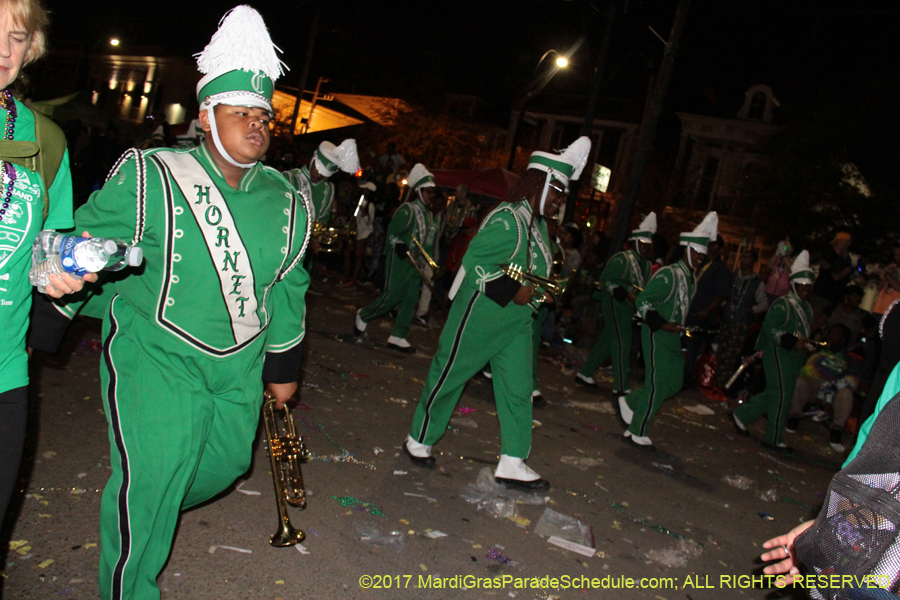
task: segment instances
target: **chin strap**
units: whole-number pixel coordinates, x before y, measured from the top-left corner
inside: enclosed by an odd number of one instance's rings
[[[551,177],[550,173],[547,173],[545,179],[539,204],[539,215],[543,217],[545,214],[545,207],[549,184]]]
[[[239,168],[248,169],[254,166],[255,162],[246,164],[240,163],[234,160],[227,152],[222,144],[217,131],[217,127],[214,114],[214,105],[209,107],[206,109],[209,119],[214,145],[224,159],[231,164]]]

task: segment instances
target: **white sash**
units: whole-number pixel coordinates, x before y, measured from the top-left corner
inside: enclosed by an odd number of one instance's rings
[[[257,313],[258,305],[255,292],[255,282],[247,251],[241,239],[226,201],[221,192],[194,156],[188,153],[160,152],[154,156],[163,161],[168,168],[192,212],[210,254],[230,318],[236,343],[239,345],[259,334],[261,323]],[[219,227],[225,227],[229,232],[228,241],[230,248],[216,245]],[[233,275],[243,275],[241,287],[249,292],[245,296],[231,293],[234,287]],[[195,200],[197,189],[196,185],[205,192],[208,188],[209,195],[202,200]]]

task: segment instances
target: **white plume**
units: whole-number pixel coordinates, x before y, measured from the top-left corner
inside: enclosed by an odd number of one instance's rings
[[[344,141],[332,151],[336,164],[344,171],[351,174],[356,172],[359,168],[359,162],[356,143],[354,139],[348,139]]]
[[[561,153],[561,157],[568,163],[574,165],[574,170],[573,175],[569,178],[572,180],[578,180],[587,162],[591,146],[591,140],[586,136],[581,136]]]
[[[278,57],[275,51],[282,52],[273,43],[261,15],[254,9],[246,5],[240,5],[229,11],[220,21],[218,29],[202,52],[194,55],[197,59],[198,69],[203,74],[236,70],[251,72],[261,71],[274,81],[283,74],[287,67]]]

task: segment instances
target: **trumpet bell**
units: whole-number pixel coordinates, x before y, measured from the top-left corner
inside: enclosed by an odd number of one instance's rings
[[[293,528],[289,521],[288,521],[283,528],[271,536],[269,542],[274,547],[287,547],[295,545],[302,542],[306,537],[304,532]]]
[[[344,247],[345,243],[355,236],[355,230],[351,231],[350,228],[339,228],[328,226],[318,222],[314,222],[311,235],[319,243],[319,252],[324,253],[332,253],[339,252]]]

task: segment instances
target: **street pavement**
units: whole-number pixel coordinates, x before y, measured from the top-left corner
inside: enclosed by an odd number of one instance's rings
[[[547,407],[535,410],[534,444],[529,464],[553,484],[550,492],[527,503],[485,502],[481,509],[460,494],[499,458],[499,431],[490,382],[480,376],[469,382],[450,428],[436,448],[437,470],[415,468],[401,450],[436,345],[444,315],[433,315],[428,328],[414,328],[410,340],[419,351],[409,356],[385,348],[390,320],[372,323],[362,344],[350,337],[355,309],[374,299],[374,289],[346,290],[317,279],[309,296],[301,394],[293,416],[312,456],[303,469],[309,501],[305,511],[290,509],[291,522],[308,535],[301,548],[272,548],[267,541],[279,524],[262,428],[255,443],[252,469],[215,500],[182,514],[170,560],[158,580],[166,600],[298,599],[627,598],[677,600],[794,597],[794,592],[769,589],[747,577],[761,574],[761,543],[816,515],[829,480],[844,458],[830,450],[825,427],[807,420],[788,441],[798,450],[793,457],[767,452],[758,444],[765,422],[753,424],[751,438],[738,437],[727,419],[729,407],[691,391],[669,399],[650,428],[658,451],[648,452],[626,444],[613,409],[608,376],[597,391],[576,386],[573,368],[586,351],[572,346],[560,351],[542,351],[539,373]],[[3,597],[8,599],[97,598],[100,494],[109,474],[109,444],[99,385],[99,322],[76,320],[59,355],[36,357],[33,368],[31,427],[15,523],[4,539]],[[560,547],[535,532],[547,508],[584,524],[565,529],[596,549],[591,556]]]

